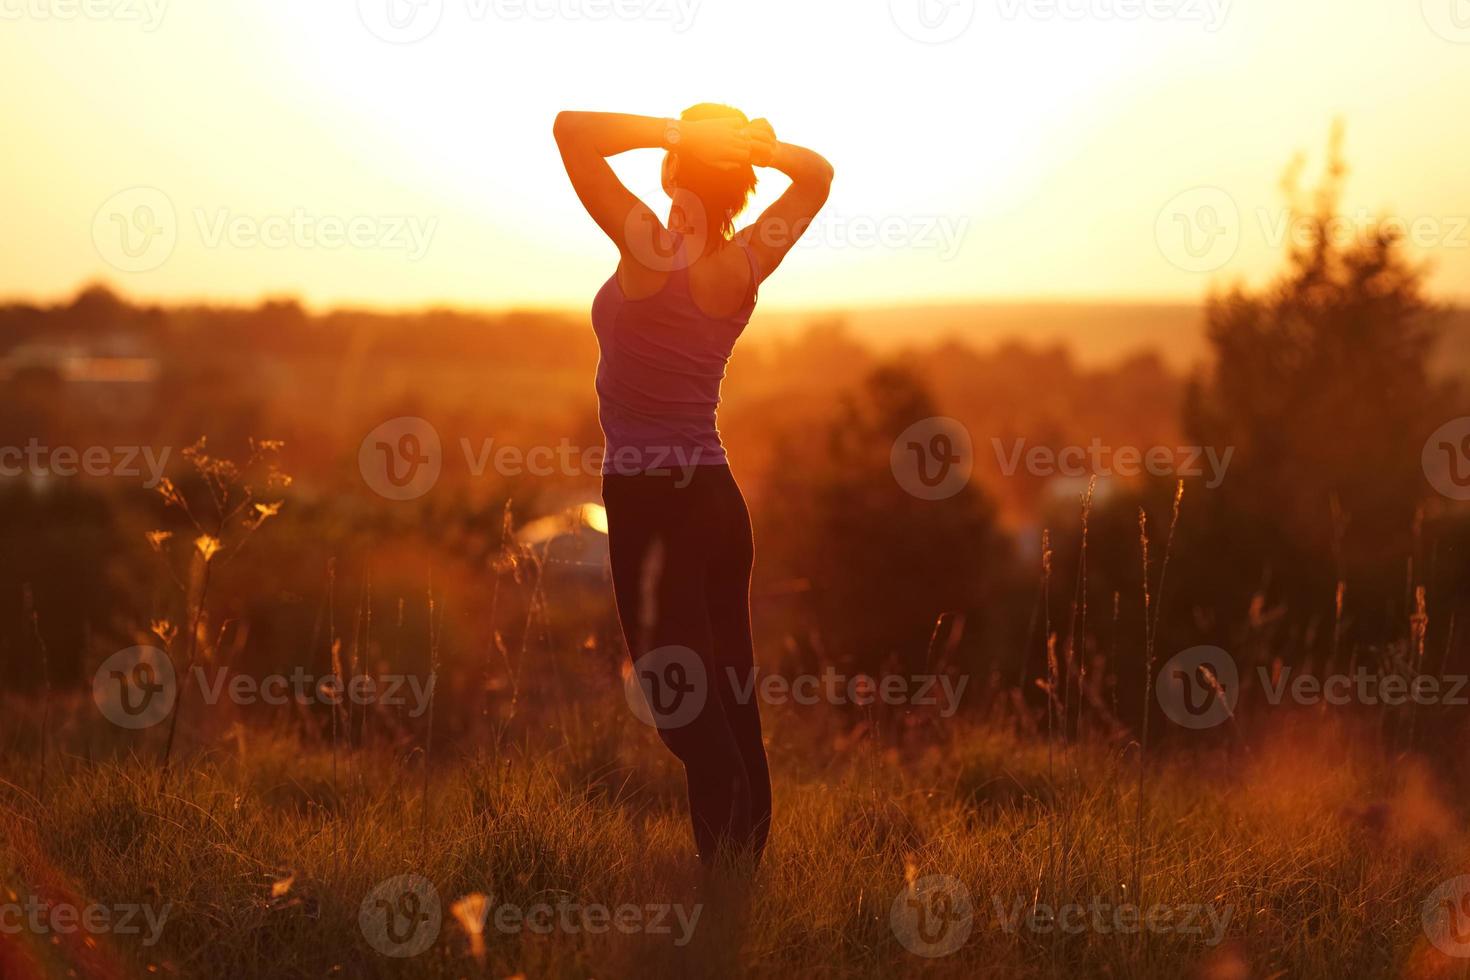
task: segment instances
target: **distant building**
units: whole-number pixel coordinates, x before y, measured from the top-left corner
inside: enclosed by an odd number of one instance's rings
[[[589,502],[576,503],[559,512],[532,520],[518,530],[515,536],[519,544],[533,548],[546,563],[548,572],[600,578],[605,576],[608,559],[607,514],[601,503]]]
[[[0,359],[0,380],[7,381],[28,372],[47,372],[67,384],[153,384],[161,371],[158,359],[148,356],[122,356],[93,353],[78,344],[67,345],[33,343],[18,345]]]

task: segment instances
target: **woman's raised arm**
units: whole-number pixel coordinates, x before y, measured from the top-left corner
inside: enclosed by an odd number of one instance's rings
[[[793,184],[756,221],[742,232],[740,237],[751,247],[760,266],[762,278],[769,277],[809,226],[828,198],[834,173],[832,165],[818,153],[800,146],[775,140],[774,132],[763,118],[752,122],[751,129],[757,133],[755,157],[752,162],[757,166],[774,168],[788,176]]]
[[[688,122],[665,118],[615,113],[564,111],[557,115],[553,130],[567,173],[586,210],[625,256],[629,254],[629,235],[650,235],[664,226],[657,216],[621,183],[606,158],[634,149],[661,148],[689,154],[714,167],[731,168],[751,161],[752,139],[737,119],[716,119]]]

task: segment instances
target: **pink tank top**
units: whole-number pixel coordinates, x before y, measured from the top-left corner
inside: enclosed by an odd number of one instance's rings
[[[732,316],[712,317],[701,311],[691,296],[687,263],[678,261],[660,291],[647,298],[634,300],[624,297],[616,272],[597,294],[592,309],[592,324],[601,350],[596,379],[600,423],[605,439],[602,474],[630,474],[662,469],[682,469],[696,465],[722,465],[728,461],[715,423],[722,381],[735,343],[749,321],[756,304],[760,278],[753,252],[742,242],[752,273],[750,296]],[[683,256],[685,244],[678,235],[676,256]]]

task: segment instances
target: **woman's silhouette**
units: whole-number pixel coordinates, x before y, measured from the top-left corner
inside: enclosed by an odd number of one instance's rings
[[[754,691],[749,592],[754,547],[746,504],[728,466],[715,421],[721,382],[734,344],[751,317],[760,283],[774,271],[827,199],[833,169],[821,155],[777,140],[770,124],[725,106],[702,103],[674,119],[608,113],[561,112],[553,129],[571,182],[590,215],[619,248],[620,264],[594,300],[592,318],[601,353],[596,382],[605,446],[603,481],[616,605],[624,635],[662,739],[685,766],[695,843],[704,864],[748,854],[759,861],[769,832],[772,793]],[[667,225],[621,183],[605,158],[638,148],[663,148],[662,184],[672,201]],[[756,185],[756,167],[772,167],[791,177],[791,186],[755,223],[736,233],[733,225]]]

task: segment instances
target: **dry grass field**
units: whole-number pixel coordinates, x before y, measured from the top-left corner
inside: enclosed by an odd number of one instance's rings
[[[1141,814],[1137,751],[1099,741],[1066,746],[973,725],[947,727],[925,747],[887,747],[877,738],[844,739],[796,708],[770,713],[777,808],[771,848],[757,876],[702,876],[689,848],[680,774],[613,690],[605,702],[560,707],[530,741],[434,758],[425,778],[422,749],[352,749],[238,728],[194,749],[165,779],[157,760],[158,739],[84,758],[75,718],[63,721],[43,767],[28,712],[8,714],[0,805],[0,868],[10,901],[145,907],[161,924],[129,934],[48,928],[0,936],[3,976],[438,977],[888,976],[1129,977],[1431,977],[1459,975],[1427,938],[1420,911],[1436,885],[1465,871],[1462,821],[1413,757],[1363,754],[1328,716],[1307,714],[1253,743],[1174,753],[1145,767]],[[385,932],[388,909],[403,920]]]

